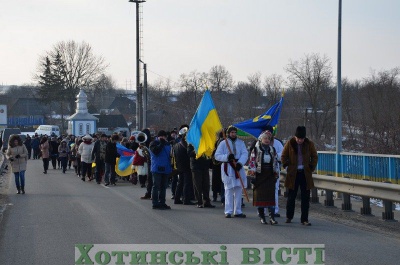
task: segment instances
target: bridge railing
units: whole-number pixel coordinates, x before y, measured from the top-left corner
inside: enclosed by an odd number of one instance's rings
[[[327,175],[343,177],[347,177],[353,179],[368,180],[376,182],[389,182],[393,184],[400,184],[400,156],[396,155],[384,155],[370,154],[352,153],[342,152],[339,157],[339,172],[335,171],[336,156],[335,152],[319,151],[318,156],[319,161],[315,172],[320,175]]]
[[[361,215],[371,215],[370,198],[378,199],[382,199],[384,207],[384,212],[382,212],[382,220],[394,220],[394,202],[400,202],[400,185],[394,185],[390,183],[381,183],[364,180],[351,179],[347,177],[342,178],[338,177],[313,174],[313,178],[315,187],[311,192],[311,202],[319,204],[318,189],[324,190],[326,194],[325,196],[324,205],[328,207],[333,207],[334,203],[333,192],[335,191],[340,193],[342,197],[342,210],[347,211],[352,211],[351,195],[357,195],[362,197],[363,206],[360,210]],[[283,185],[286,176],[286,172],[282,171],[280,180]]]

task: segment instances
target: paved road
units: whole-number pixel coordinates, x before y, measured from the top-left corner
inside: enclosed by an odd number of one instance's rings
[[[42,174],[41,161],[32,159],[28,163],[26,195],[16,195],[12,177],[9,175],[10,187],[8,191],[7,207],[3,214],[3,219],[0,225],[0,264],[74,264],[75,244],[83,243],[106,244],[325,244],[325,252],[326,264],[398,264],[399,257],[400,238],[387,232],[383,234],[362,226],[358,227],[338,222],[318,212],[319,206],[312,205],[310,217],[312,227],[303,227],[297,218],[293,224],[285,224],[283,218],[278,218],[279,225],[275,226],[259,224],[255,209],[248,204],[245,210],[249,218],[244,219],[224,219],[222,206],[218,205],[216,209],[199,209],[192,206],[173,205],[171,200],[166,200],[172,206],[172,210],[152,210],[150,201],[138,199],[144,194],[144,190],[137,186],[119,181],[116,187],[107,187],[91,182],[82,182],[70,169],[65,175],[59,170],[50,170],[47,175]],[[295,219],[300,216],[296,212]]]

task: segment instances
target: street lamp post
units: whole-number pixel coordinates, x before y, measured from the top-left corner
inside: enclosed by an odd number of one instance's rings
[[[140,62],[143,63],[144,76],[144,80],[142,90],[142,96],[143,108],[142,112],[143,116],[142,115],[143,121],[143,128],[147,128],[147,64],[143,62],[143,61],[139,59]]]
[[[139,12],[139,7],[140,3],[147,2],[143,0],[129,0],[129,2],[136,3],[136,129],[139,130],[142,126],[141,112],[142,110],[142,97],[140,83],[140,33]]]
[[[337,66],[337,87],[336,122],[336,159],[335,168],[336,176],[339,176],[341,172],[341,162],[342,140],[342,95],[341,72],[341,38],[342,6],[342,0],[339,0],[338,21],[338,43]]]

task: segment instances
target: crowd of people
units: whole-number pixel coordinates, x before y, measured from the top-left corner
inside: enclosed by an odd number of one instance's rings
[[[115,133],[110,137],[104,134],[96,134],[79,137],[72,135],[59,137],[35,135],[32,139],[28,135],[23,143],[18,134],[10,137],[6,155],[11,164],[17,190],[17,194],[25,194],[25,173],[28,159],[36,159],[43,159],[43,174],[48,174],[50,162],[54,170],[60,169],[64,174],[72,167],[79,178],[83,181],[94,181],[98,184],[117,186],[116,160],[120,155],[117,149],[117,143],[131,150],[134,155],[130,179],[132,183],[145,189],[145,195],[139,198],[151,201],[153,210],[167,210],[172,208],[166,202],[166,189],[171,186],[173,204],[191,205],[200,208],[214,208],[218,198],[224,207],[224,218],[246,218],[242,210],[244,190],[247,186],[247,180],[250,179],[253,191],[253,206],[257,207],[258,215],[262,224],[277,225],[276,217],[280,217],[278,203],[279,177],[282,166],[288,171],[284,186],[288,188],[288,198],[286,208],[286,223],[291,223],[294,216],[295,200],[299,187],[301,192],[301,223],[307,226],[311,225],[308,219],[310,191],[313,187],[312,173],[318,163],[318,156],[313,142],[306,137],[306,128],[298,125],[294,137],[288,140],[285,145],[273,135],[274,131],[271,126],[266,126],[261,134],[248,149],[244,141],[237,137],[237,128],[231,126],[219,134],[212,157],[198,156],[193,146],[186,141],[186,135],[189,129],[187,123],[169,132],[161,129],[153,138],[148,129],[144,129],[140,134],[128,137]],[[212,170],[212,181],[210,181],[210,170]],[[249,166],[246,173],[244,168],[245,165]],[[212,198],[210,196],[210,183],[211,183]],[[268,214],[269,220],[265,220]]]

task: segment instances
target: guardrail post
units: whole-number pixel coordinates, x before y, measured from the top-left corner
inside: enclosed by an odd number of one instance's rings
[[[333,191],[331,190],[326,190],[326,198],[324,202],[324,205],[327,207],[333,207],[334,205],[333,195]]]
[[[370,198],[368,197],[364,197],[363,195],[362,199],[363,203],[363,207],[360,209],[360,213],[363,215],[371,215]]]
[[[385,212],[382,212],[382,219],[385,220],[394,221],[394,216],[393,209],[394,205],[392,201],[384,200],[383,199],[384,209],[385,207]]]
[[[318,191],[317,188],[313,188],[311,191],[311,203],[319,203]]]
[[[350,196],[350,194],[346,193],[342,193],[342,200],[343,198],[342,209],[344,211],[352,211],[352,206]]]

